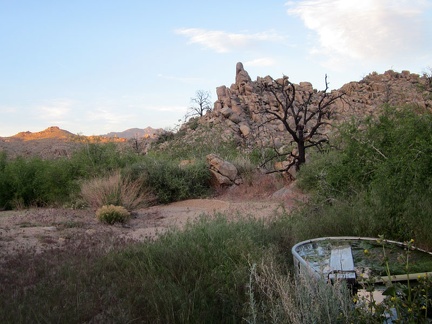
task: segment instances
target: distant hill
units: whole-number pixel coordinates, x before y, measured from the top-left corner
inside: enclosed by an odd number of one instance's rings
[[[70,140],[78,136],[66,130],[61,129],[57,126],[51,126],[44,130],[39,132],[35,132],[25,131],[12,136],[3,138],[3,139],[16,140],[29,141],[33,140],[50,139],[66,140]],[[135,138],[155,138],[165,131],[162,129],[155,129],[151,127],[148,127],[144,129],[137,128],[133,128],[120,132],[111,132],[107,134],[103,135],[95,136],[83,136],[90,139],[97,138],[101,139],[108,138],[126,139]]]
[[[44,130],[39,132],[32,132],[28,131],[24,132],[21,132],[11,137],[16,139],[20,139],[26,141],[30,140],[51,139],[70,139],[76,136],[72,133],[68,131],[59,128],[59,127],[55,126],[51,126]]]
[[[144,129],[134,128],[126,130],[122,132],[112,132],[106,135],[98,135],[88,136],[76,135],[68,131],[62,129],[57,126],[52,126],[40,132],[35,132],[25,131],[9,137],[0,137],[0,152],[6,152],[8,157],[13,158],[20,156],[30,157],[31,156],[37,156],[43,158],[53,158],[69,156],[84,143],[105,143],[110,142],[122,145],[128,145],[128,140],[132,138],[145,139],[146,143],[153,140],[163,133],[164,129],[155,129],[148,127]]]
[[[114,137],[130,139],[131,138],[152,138],[156,137],[165,131],[162,129],[155,129],[151,127],[148,127],[144,129],[137,128],[133,128],[120,132],[111,132],[101,136],[108,137]]]

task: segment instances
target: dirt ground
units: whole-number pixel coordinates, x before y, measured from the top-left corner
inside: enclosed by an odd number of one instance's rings
[[[51,249],[61,249],[83,240],[96,242],[108,238],[114,238],[134,242],[157,238],[158,234],[162,233],[173,227],[180,228],[186,224],[206,215],[210,216],[220,212],[234,218],[240,215],[265,218],[293,208],[304,198],[301,193],[289,187],[285,187],[270,195],[258,198],[249,196],[243,192],[228,191],[214,199],[197,199],[187,200],[166,205],[159,205],[134,211],[130,220],[125,224],[106,225],[98,221],[93,210],[79,210],[59,208],[38,208],[15,211],[0,211],[0,260],[25,252],[39,253]]]

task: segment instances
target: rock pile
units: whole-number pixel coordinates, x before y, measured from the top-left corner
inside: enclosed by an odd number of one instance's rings
[[[274,80],[268,76],[263,78],[258,77],[256,81],[252,80],[242,63],[238,62],[236,66],[235,82],[229,87],[224,85],[216,88],[217,99],[214,104],[213,111],[200,118],[199,123],[212,126],[218,126],[226,138],[234,138],[244,147],[269,146],[279,148],[290,143],[291,139],[281,123],[277,121],[268,122],[260,111],[258,103],[260,98],[259,84],[264,82],[280,82],[281,78]],[[329,121],[333,123],[335,122],[374,114],[383,104],[397,105],[412,104],[424,109],[432,110],[432,94],[430,82],[427,77],[413,74],[408,71],[397,72],[390,70],[382,74],[373,72],[360,81],[347,83],[338,90],[332,90],[331,94],[337,95],[343,93],[343,98],[335,101],[334,113]],[[296,102],[301,103],[308,99],[309,93],[318,97],[319,91],[313,88],[312,84],[308,82],[302,82],[295,84],[296,92]],[[324,132],[328,132],[332,129],[328,127]],[[277,110],[277,103],[272,103]]]

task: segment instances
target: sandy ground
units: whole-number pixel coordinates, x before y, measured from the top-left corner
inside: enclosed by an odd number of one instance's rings
[[[155,238],[172,227],[181,227],[186,224],[206,215],[210,216],[220,212],[234,218],[240,215],[264,218],[294,207],[299,199],[299,195],[293,195],[290,190],[282,191],[271,199],[259,199],[235,200],[222,196],[217,199],[196,199],[145,208],[134,211],[130,220],[124,225],[119,224],[111,225],[102,224],[95,217],[95,211],[52,208],[39,208],[16,211],[0,211],[0,261],[7,255],[12,255],[27,251],[38,253],[46,250],[66,247],[75,240],[96,241],[102,237],[113,237],[136,242]]]

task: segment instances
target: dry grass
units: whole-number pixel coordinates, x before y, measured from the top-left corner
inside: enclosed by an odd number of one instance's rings
[[[145,186],[141,180],[131,180],[130,178],[124,177],[118,171],[110,175],[105,177],[88,180],[82,183],[81,188],[81,195],[86,203],[91,207],[95,209],[99,208],[105,205],[113,205],[122,206],[129,210],[132,210],[141,207],[147,206],[154,200],[153,196]]]
[[[352,304],[349,291],[344,282],[338,282],[333,285],[331,285],[322,280],[306,275],[287,275],[279,269],[275,262],[271,260],[265,260],[260,265],[252,264],[250,272],[249,293],[250,323],[259,323],[263,321],[269,321],[273,323],[324,323],[349,322],[353,315],[352,310]]]

